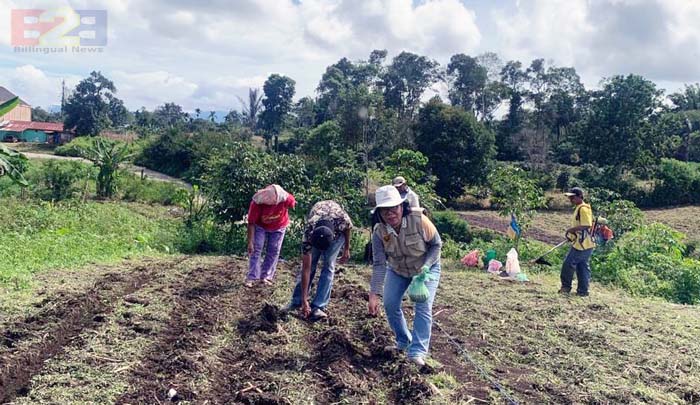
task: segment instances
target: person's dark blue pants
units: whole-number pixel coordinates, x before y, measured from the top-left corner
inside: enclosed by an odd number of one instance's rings
[[[570,291],[572,287],[573,275],[576,274],[577,280],[577,294],[582,295],[586,295],[588,294],[591,271],[589,263],[593,250],[594,249],[578,250],[571,247],[562,265],[561,274],[561,280],[562,290]]]

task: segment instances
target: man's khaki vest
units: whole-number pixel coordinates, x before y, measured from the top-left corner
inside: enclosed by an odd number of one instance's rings
[[[411,213],[406,218],[406,228],[402,227],[398,233],[398,238],[388,232],[384,224],[377,224],[375,228],[382,240],[387,259],[393,270],[398,274],[405,277],[412,277],[420,273],[421,269],[424,264],[424,256],[428,249],[424,236],[424,231],[422,223],[422,209],[412,209]]]

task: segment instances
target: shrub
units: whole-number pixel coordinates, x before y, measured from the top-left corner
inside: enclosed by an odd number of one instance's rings
[[[117,187],[120,192],[122,200],[129,201],[134,201],[152,204],[171,205],[175,204],[178,200],[179,191],[183,189],[172,183],[161,181],[142,179],[131,173],[122,171],[117,178]]]
[[[637,230],[645,224],[645,217],[643,213],[633,202],[625,200],[616,200],[611,202],[603,203],[593,208],[595,213],[599,216],[605,217],[608,221],[608,225],[615,233],[617,239],[626,233],[632,231]]]
[[[654,188],[646,203],[651,206],[657,206],[674,205],[696,203],[700,200],[700,165],[671,159],[663,159],[656,174],[656,180]]]
[[[504,216],[515,215],[523,231],[527,229],[536,209],[544,207],[545,203],[544,193],[534,180],[527,178],[525,173],[522,169],[511,166],[500,166],[489,174],[488,179],[489,187],[492,193],[492,203],[497,206],[500,214]]]
[[[316,202],[324,200],[333,200],[339,203],[350,216],[353,221],[356,225],[369,225],[369,209],[364,192],[364,188],[365,174],[358,169],[351,166],[349,167],[337,167],[315,176],[311,187],[308,192],[300,193],[300,207],[304,216]]]
[[[469,231],[469,226],[467,221],[459,217],[459,215],[452,211],[443,211],[433,213],[433,221],[443,239],[448,238],[458,242],[468,243],[472,241],[472,236]]]
[[[279,184],[297,197],[301,201],[305,200],[304,196],[305,190],[309,189],[309,180],[306,175],[304,162],[300,157],[291,155],[272,155],[258,150],[247,144],[234,143],[227,154],[217,154],[211,157],[206,166],[206,173],[203,179],[204,187],[210,193],[213,211],[218,222],[230,225],[242,220],[247,212],[251,198],[256,191],[272,183]]]
[[[68,199],[73,197],[75,192],[77,191],[76,182],[90,175],[91,169],[78,162],[61,162],[50,160],[45,162],[42,168],[42,184],[43,188],[38,191],[39,196],[44,199],[54,201],[59,201]]]
[[[75,138],[70,142],[55,148],[54,153],[59,156],[82,157],[83,151],[91,146],[93,138],[85,136]],[[115,141],[109,140],[107,142],[113,142]]]
[[[623,288],[634,295],[647,296],[659,296],[671,301],[688,304],[700,303],[700,261],[682,257],[686,249],[682,242],[683,235],[662,224],[651,224],[627,233],[617,241],[607,255],[594,257],[592,269],[595,275],[600,281],[613,284]]]
[[[166,131],[162,135],[149,140],[140,155],[136,157],[135,163],[166,174],[177,177],[182,177],[187,170],[189,170],[193,160],[193,142],[190,135],[176,128],[173,128]]]

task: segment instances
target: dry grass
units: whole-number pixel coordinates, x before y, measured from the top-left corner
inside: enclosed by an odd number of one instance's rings
[[[691,239],[700,240],[700,206],[687,206],[685,207],[680,207],[660,209],[648,210],[644,211],[649,220],[663,223],[670,226],[675,229],[684,233]]]

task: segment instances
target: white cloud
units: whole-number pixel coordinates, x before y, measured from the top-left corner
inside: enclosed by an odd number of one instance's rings
[[[700,75],[700,66],[696,62],[700,56],[700,26],[696,23],[700,17],[700,2],[689,0],[614,0],[596,1],[580,0],[558,1],[536,0],[518,6],[514,14],[502,10],[492,14],[500,36],[497,42],[505,58],[520,60],[527,65],[531,59],[540,58],[551,59],[557,65],[574,66],[590,86],[595,85],[602,78],[617,74],[637,73],[655,81],[676,82],[697,80]]]
[[[169,102],[174,102],[189,107],[191,104],[191,98],[199,87],[197,84],[182,77],[165,71],[157,71],[141,73],[129,73],[122,71],[114,71],[109,74],[109,78],[113,81],[117,90],[117,96],[127,102],[133,107],[135,99],[141,104],[137,107],[144,106],[151,110],[159,105]]]
[[[0,69],[0,86],[5,87],[12,92],[34,107],[39,106],[46,108],[52,105],[56,105],[60,104],[62,87],[61,82],[65,79],[68,90],[78,83],[79,77],[72,75],[67,75],[63,77],[55,75],[48,75],[40,69],[32,65],[23,65],[12,69]]]
[[[9,47],[9,30],[0,30],[0,70],[9,83],[7,87],[22,93],[35,105],[56,104],[60,99],[60,78],[69,74],[72,85],[93,70],[99,70],[116,83],[119,95],[130,109],[154,107],[168,101],[176,102],[189,110],[196,108],[222,110],[239,107],[235,95],[245,96],[248,87],[260,87],[271,71],[286,75],[297,81],[297,97],[312,95],[325,68],[345,56],[352,60],[365,59],[373,49],[388,49],[390,58],[404,50],[421,54],[445,62],[455,53],[475,54],[488,50],[498,52],[504,60],[517,59],[527,65],[533,58],[544,58],[562,66],[575,66],[590,88],[602,77],[620,73],[636,72],[662,83],[696,81],[700,74],[700,0],[534,0],[527,2],[469,2],[469,8],[462,0],[305,0],[298,2],[287,0],[214,0],[205,2],[197,0],[74,0],[69,3],[75,8],[108,10],[109,37],[104,53],[95,55],[35,54],[15,54]],[[14,7],[28,7],[19,0],[5,0],[0,11],[0,20],[9,21],[9,10]],[[37,0],[31,7],[53,8],[66,4],[68,0]]]

